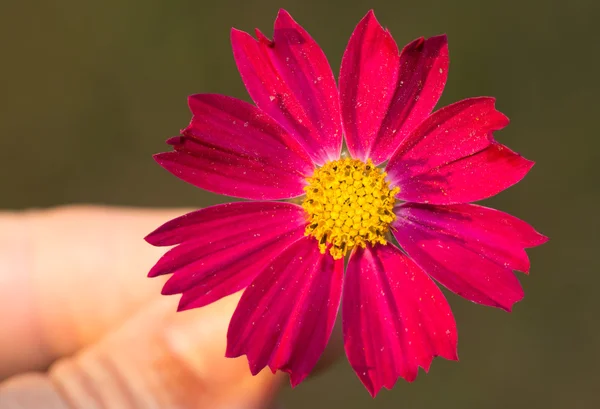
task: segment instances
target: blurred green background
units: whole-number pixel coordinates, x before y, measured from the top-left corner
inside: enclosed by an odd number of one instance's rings
[[[598,301],[600,225],[598,216],[600,140],[598,132],[599,39],[597,26],[600,10],[597,0],[531,1],[422,0],[418,1],[307,0],[283,1],[188,0],[122,1],[33,0],[4,2],[0,15],[1,85],[0,134],[2,207],[16,209],[75,203],[99,203],[121,205],[202,207],[224,201],[174,178],[152,161],[151,154],[165,149],[164,140],[189,123],[186,95],[201,92],[215,92],[248,99],[232,58],[228,30],[233,26],[247,31],[259,26],[269,36],[278,8],[285,7],[324,48],[335,73],[353,26],[372,7],[381,23],[389,28],[400,46],[419,36],[448,33],[452,68],[441,105],[479,94],[497,96],[497,107],[511,118],[511,126],[496,135],[504,143],[538,163],[524,181],[486,203],[525,219],[551,238],[550,243],[529,252],[533,264],[530,278],[520,274],[527,296],[510,314],[472,304],[453,295],[449,296],[459,327],[459,363],[435,360],[429,374],[422,373],[413,385],[400,380],[393,391],[384,390],[373,401],[343,359],[330,372],[283,392],[280,399],[286,408],[600,408],[600,334]]]

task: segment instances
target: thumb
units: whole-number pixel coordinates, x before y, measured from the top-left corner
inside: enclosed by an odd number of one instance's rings
[[[50,369],[48,375],[24,375],[10,379],[0,386],[0,409],[17,407],[38,408],[107,408],[117,407],[127,409],[155,407],[194,408],[218,408],[222,407],[263,408],[270,404],[283,376],[271,374],[268,370],[252,377],[245,358],[232,359],[224,358],[226,334],[228,323],[239,297],[235,294],[209,306],[176,314],[176,300],[172,298],[161,298],[150,304],[128,320],[123,326],[105,336],[97,343],[85,348],[74,356],[57,361]]]

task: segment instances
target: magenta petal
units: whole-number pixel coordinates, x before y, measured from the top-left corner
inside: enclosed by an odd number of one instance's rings
[[[529,261],[523,249],[541,244],[546,241],[545,237],[537,233],[530,226],[516,218],[495,210],[473,205],[435,206],[408,204],[395,208],[397,219],[393,225],[393,233],[401,246],[428,274],[450,290],[476,303],[497,307],[510,311],[513,304],[523,298],[524,293],[518,280],[513,273],[512,269],[529,270]]]
[[[213,206],[191,212],[176,218],[167,222],[148,235],[144,240],[155,246],[170,246],[189,241],[195,241],[202,245],[206,245],[224,240],[228,240],[233,236],[244,234],[255,234],[255,230],[268,226],[276,233],[276,229],[289,231],[306,224],[304,211],[301,207],[291,203],[279,202],[233,202]]]
[[[277,202],[238,202],[206,208],[175,219],[167,223],[145,238],[154,245],[169,245],[181,243],[165,254],[150,271],[149,277],[174,273],[163,288],[163,294],[183,293],[179,309],[196,308],[210,303],[246,287],[257,275],[267,263],[282,252],[287,246],[303,237],[306,223],[303,208],[293,204]]]
[[[356,249],[350,258],[344,286],[343,315],[343,325],[345,348],[350,364],[373,397],[383,387],[391,389],[399,377],[411,382],[416,378],[419,365],[427,371],[434,357],[439,356],[456,361],[457,335],[456,325],[449,306],[443,294],[431,279],[413,262],[392,244]]]
[[[527,223],[506,213],[493,209],[477,205],[467,204],[461,204],[445,206],[436,206],[412,203],[407,203],[395,209],[400,225],[405,220],[416,225],[426,226],[430,231],[434,231],[453,239],[458,243],[474,252],[495,262],[500,266],[504,266],[527,273],[530,266],[528,257],[524,249],[540,245],[547,241],[546,237],[537,232]]]
[[[278,369],[289,373],[292,385],[297,385],[309,374],[322,354],[331,334],[339,305],[342,284],[343,268],[343,259],[334,261],[329,253],[320,254],[316,240],[311,237],[305,237],[290,246],[267,266],[245,291],[230,323],[226,356],[235,357],[246,354],[253,374],[258,374],[267,364],[274,373]]]
[[[379,164],[390,158],[397,147],[431,112],[437,103],[443,91],[447,78],[449,60],[447,39],[444,34],[426,39],[420,38],[413,41],[404,48],[400,55],[400,69],[396,85],[396,90],[376,140],[373,141],[370,156],[374,163]]]
[[[280,126],[271,118],[259,109],[246,102],[222,95],[199,94],[189,97],[189,104],[194,116],[190,124],[183,132],[183,136],[172,138],[167,142],[175,148],[174,152],[161,153],[155,156],[158,163],[176,176],[201,188],[220,194],[250,199],[267,200],[291,198],[302,194],[306,176],[311,176],[313,169],[312,162],[304,149]]]
[[[231,35],[234,56],[241,76],[250,95],[258,107],[265,111],[277,121],[304,146],[316,164],[321,165],[328,160],[334,160],[339,157],[342,141],[342,132],[338,93],[334,77],[326,57],[318,45],[302,27],[284,10],[280,10],[275,22],[273,42],[269,40],[257,30],[258,41],[245,32],[233,29]]]
[[[441,109],[433,114],[402,142],[386,167],[390,179],[394,185],[400,186],[399,198],[406,201],[437,204],[463,203],[485,199],[496,194],[521,180],[534,164],[494,140],[491,132],[502,128],[508,124],[508,119],[494,108],[494,99],[481,97],[464,100]]]
[[[342,60],[339,80],[342,112],[346,141],[351,157],[365,161],[368,157],[372,148],[377,139],[381,124],[384,119],[395,91],[398,79],[399,59],[398,48],[389,31],[383,29],[376,19],[372,10],[359,22],[350,39]]]
[[[407,45],[398,56],[398,47],[389,32],[384,30],[370,11],[357,26],[351,37],[343,58],[340,75],[340,90],[343,121],[347,145],[351,155],[363,161],[370,157],[376,165],[388,160],[400,142],[430,114],[440,97],[446,82],[449,61],[446,35],[426,39],[420,38]]]

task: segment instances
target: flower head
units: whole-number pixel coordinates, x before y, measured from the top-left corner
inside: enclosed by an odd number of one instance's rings
[[[223,95],[201,94],[189,97],[193,119],[180,135],[167,141],[175,150],[155,155],[158,163],[183,180],[212,192],[256,201],[236,202],[198,210],[166,223],[146,238],[152,245],[173,246],[150,271],[150,276],[173,274],[164,286],[163,294],[182,294],[179,310],[201,307],[245,288],[228,330],[227,357],[247,356],[253,374],[266,367],[288,372],[295,386],[311,372],[329,340],[341,300],[345,352],[353,368],[373,396],[383,387],[391,388],[399,376],[412,382],[421,366],[427,371],[435,355],[457,360],[457,331],[447,300],[432,279],[473,302],[509,310],[524,294],[512,270],[529,271],[529,261],[524,249],[542,244],[546,239],[525,222],[502,212],[470,203],[492,196],[520,181],[534,164],[495,140],[492,133],[508,125],[508,119],[494,108],[494,98],[481,97],[463,100],[432,113],[445,85],[449,62],[446,36],[415,40],[399,51],[392,37],[369,12],[355,28],[343,57],[338,86],[323,52],[307,32],[282,10],[276,19],[273,41],[257,30],[256,38],[234,29],[231,34],[234,56],[244,82],[256,106]],[[343,139],[348,152],[342,152]]]
[[[370,159],[366,163],[359,160],[346,158],[328,162],[322,167],[315,170],[313,176],[307,179],[310,184],[304,188],[306,195],[302,205],[306,212],[309,223],[306,229],[305,235],[312,235],[318,240],[321,253],[325,253],[328,247],[333,259],[340,259],[357,246],[365,248],[367,244],[387,244],[386,237],[389,232],[389,225],[395,218],[393,211],[395,196],[399,191],[399,187],[391,188],[385,179],[386,173],[374,166]]]

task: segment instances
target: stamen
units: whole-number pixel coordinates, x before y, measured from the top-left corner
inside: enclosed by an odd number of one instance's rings
[[[324,254],[329,246],[331,255],[336,259],[343,258],[347,252],[357,246],[365,247],[367,243],[374,244],[386,244],[385,234],[389,231],[389,224],[395,220],[393,209],[395,202],[395,196],[400,190],[399,186],[390,190],[389,184],[385,179],[386,173],[374,166],[370,159],[365,163],[359,160],[346,158],[328,162],[322,167],[315,170],[313,176],[307,179],[309,185],[305,187],[306,197],[302,205],[308,215],[309,223],[305,231],[305,236],[313,236],[318,240],[320,252]]]

